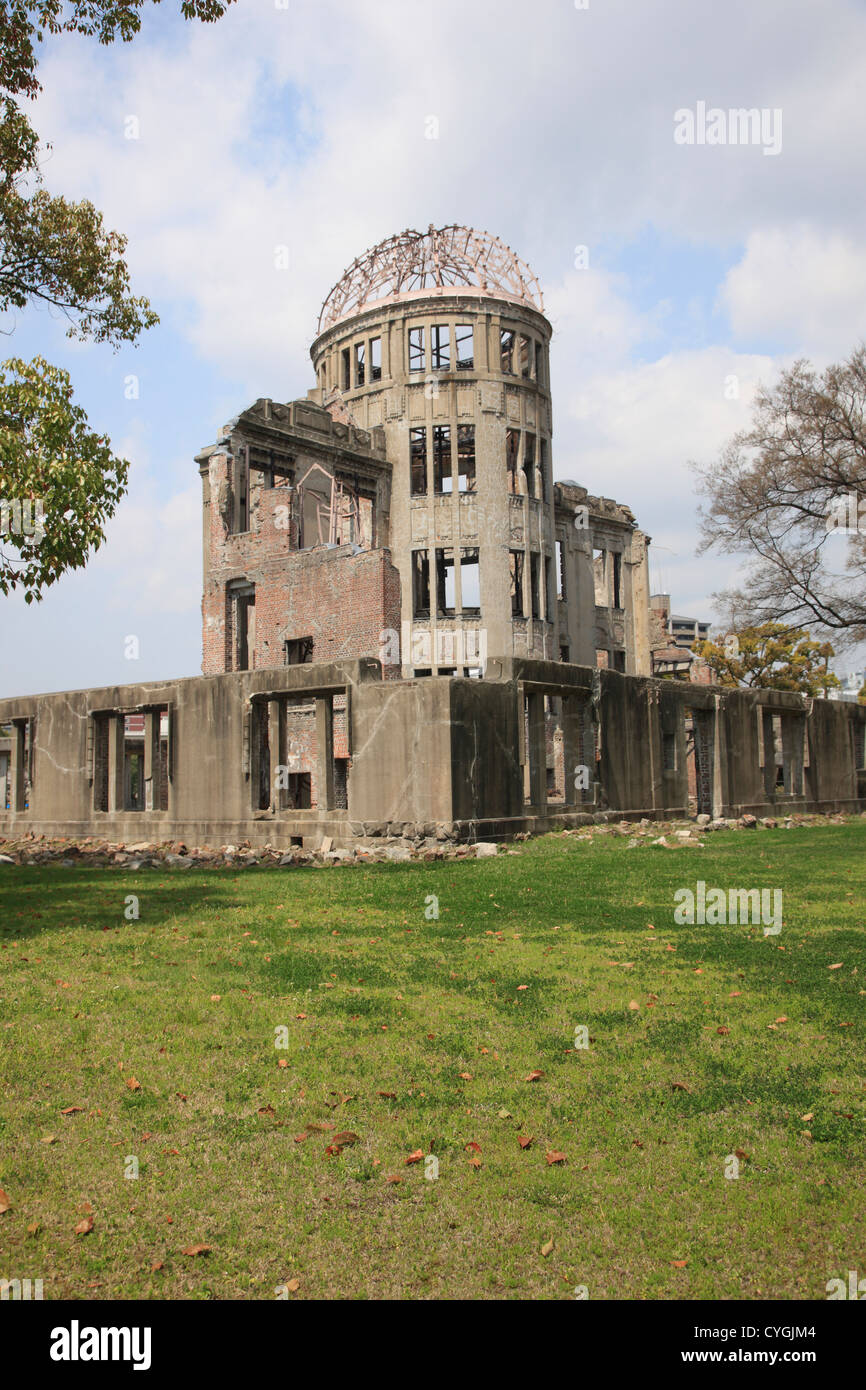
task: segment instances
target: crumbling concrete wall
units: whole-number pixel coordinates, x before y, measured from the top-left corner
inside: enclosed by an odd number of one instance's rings
[[[339,845],[370,834],[449,834],[480,838],[553,828],[599,812],[653,817],[687,810],[686,719],[697,727],[699,810],[715,816],[866,809],[866,707],[773,691],[741,691],[668,682],[550,661],[502,660],[491,662],[484,681],[440,677],[385,681],[375,660],[325,663],[2,700],[0,726],[12,726],[4,742],[10,808],[0,808],[0,834],[95,835],[124,842],[183,840],[195,844],[319,842],[327,834]],[[549,719],[559,724],[566,796],[548,797]],[[142,786],[134,809],[128,773],[131,746],[126,715],[136,720]],[[310,773],[309,804],[298,804],[290,781],[303,771]],[[299,707],[305,714],[292,742],[292,716]]]

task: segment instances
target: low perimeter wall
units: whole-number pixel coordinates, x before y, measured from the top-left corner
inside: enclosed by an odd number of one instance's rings
[[[0,700],[0,739],[0,836],[100,837],[118,843],[181,841],[197,845],[301,843],[317,849],[325,836],[337,847],[372,834],[498,838],[572,824],[601,811],[656,818],[704,812],[712,817],[866,809],[866,708],[778,691],[741,691],[645,678],[557,663],[513,659],[488,662],[483,681],[440,677],[385,682],[374,659],[310,665]]]

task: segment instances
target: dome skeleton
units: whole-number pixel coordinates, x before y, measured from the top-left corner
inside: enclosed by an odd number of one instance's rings
[[[501,294],[522,301],[543,312],[543,298],[537,279],[529,267],[501,240],[483,232],[453,224],[438,229],[430,226],[426,233],[409,230],[380,242],[355,260],[327,296],[320,312],[318,333],[325,331],[348,315],[360,311],[368,305],[418,291],[463,287]]]

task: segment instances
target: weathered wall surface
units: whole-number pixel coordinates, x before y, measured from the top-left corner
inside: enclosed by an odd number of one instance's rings
[[[602,811],[651,816],[687,811],[689,772],[693,764],[699,811],[713,815],[866,809],[866,708],[773,691],[740,691],[661,681],[550,661],[492,660],[485,681],[440,677],[384,681],[378,661],[342,661],[0,701],[0,726],[12,726],[2,745],[9,810],[0,806],[0,834],[95,835],[117,842],[185,840],[195,844],[317,842],[327,834],[339,845],[369,834],[433,835],[443,825],[458,835],[496,836],[572,823],[576,815]],[[549,795],[550,720],[556,723],[566,791]],[[307,801],[298,801],[279,776],[308,772]],[[134,810],[129,761],[137,758],[140,809]],[[300,710],[302,733],[293,744],[293,719]],[[141,736],[131,737],[126,716],[133,714]]]

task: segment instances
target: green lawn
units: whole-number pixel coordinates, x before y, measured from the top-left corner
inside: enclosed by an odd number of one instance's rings
[[[290,1298],[572,1298],[581,1284],[592,1298],[824,1298],[826,1280],[866,1269],[864,1225],[864,820],[841,826],[712,833],[703,848],[628,847],[620,837],[547,836],[492,860],[250,871],[0,868],[1,1185],[11,1206],[0,1218],[0,1277],[43,1278],[46,1298],[266,1298],[292,1280]],[[775,937],[754,926],[675,926],[673,893],[701,879],[714,886],[783,888],[784,929]],[[124,920],[126,895],[140,897],[140,920]],[[419,1150],[438,1159],[438,1178],[429,1163],[404,1161]],[[589,1048],[574,1047],[577,1028],[588,1029]],[[358,1137],[326,1155],[344,1130]],[[739,1149],[739,1178],[725,1178]]]

